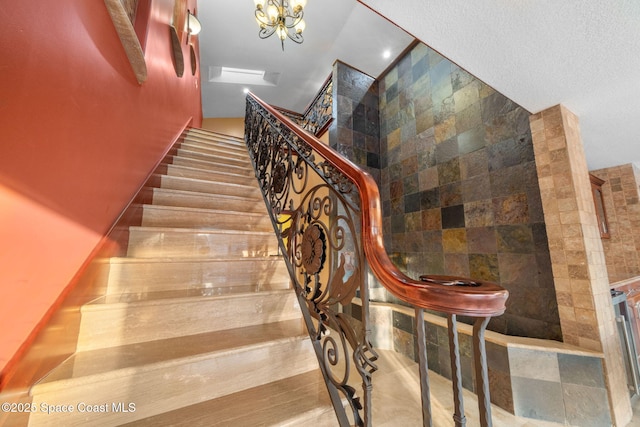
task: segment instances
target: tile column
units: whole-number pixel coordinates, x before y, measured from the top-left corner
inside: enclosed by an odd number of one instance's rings
[[[563,106],[559,105],[531,116],[530,121],[539,183],[547,232],[563,339],[565,343],[604,353],[606,379],[612,418],[616,426],[624,426],[630,421],[632,413],[618,334],[609,289],[609,284],[602,244],[599,233],[584,150],[580,134],[578,118]]]

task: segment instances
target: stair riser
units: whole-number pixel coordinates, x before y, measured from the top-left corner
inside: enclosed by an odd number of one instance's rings
[[[148,227],[179,227],[190,228],[205,227],[215,229],[253,231],[272,231],[273,227],[269,218],[265,215],[240,213],[231,211],[181,210],[167,208],[151,205],[145,205],[143,208],[143,216],[141,225]]]
[[[127,304],[105,304],[87,305],[83,307],[78,344],[78,352],[116,346],[224,330],[286,320],[301,319],[301,313],[294,291],[255,294],[231,297],[194,297],[185,299],[177,303],[172,300]]]
[[[166,174],[170,176],[188,178],[225,183],[231,183],[241,185],[256,185],[256,178],[251,176],[244,175],[240,175],[233,173],[227,173],[215,171],[190,168],[172,165],[166,165]]]
[[[215,162],[232,165],[235,165],[245,167],[250,167],[251,164],[249,158],[243,159],[237,159],[235,158],[217,155],[213,155],[190,150],[187,150],[179,148],[177,151],[176,155],[182,157]]]
[[[249,159],[247,149],[238,149],[228,148],[218,144],[212,144],[204,142],[186,140],[178,147],[189,151],[194,151],[215,156],[220,156],[234,158],[239,160],[246,161]]]
[[[262,198],[247,199],[217,196],[187,192],[183,193],[179,192],[166,191],[163,189],[154,189],[153,194],[152,203],[153,205],[209,209],[225,210],[252,213],[261,213],[266,214],[266,207]]]
[[[159,367],[154,370],[140,370],[122,378],[108,373],[103,380],[75,385],[73,380],[59,385],[53,384],[33,387],[34,403],[39,407],[44,401],[49,405],[71,405],[75,408],[79,402],[91,405],[108,405],[110,410],[112,402],[135,403],[135,412],[124,413],[112,412],[97,414],[83,413],[76,411],[67,414],[59,413],[55,417],[39,412],[31,415],[30,426],[50,425],[54,418],[56,425],[73,426],[112,426],[137,420],[236,392],[283,378],[317,369],[317,360],[314,356],[309,338],[275,342],[271,345],[248,349],[240,356],[234,352],[193,360],[186,360],[182,363]],[[166,384],[174,385],[167,391]]]
[[[151,262],[119,263],[113,260],[110,267],[107,294],[135,293],[174,290],[178,289],[201,288],[205,286],[223,288],[252,285],[268,287],[272,289],[285,289],[289,287],[289,277],[286,265],[281,259],[267,259],[258,261],[228,260],[201,262],[190,260],[173,260],[173,262]]]
[[[215,170],[219,172],[232,173],[243,176],[249,176],[254,177],[255,175],[253,169],[243,166],[233,165],[229,165],[221,163],[193,159],[175,156],[168,156],[165,160],[166,164],[171,164],[179,166],[189,167],[208,170]]]
[[[195,181],[182,178],[166,176],[162,176],[159,185],[162,188],[198,192],[213,194],[229,195],[234,196],[260,198],[261,196],[260,190],[255,186],[246,186],[232,185],[207,181]]]
[[[246,146],[243,137],[238,137],[226,135],[207,132],[196,132],[190,132],[185,135],[185,139],[196,139],[204,141],[212,141],[218,143],[222,143],[230,145],[241,146]]]
[[[193,144],[197,144],[204,147],[214,147],[223,149],[228,150],[234,152],[240,152],[246,155],[248,151],[246,144],[242,141],[237,142],[221,139],[209,138],[205,138],[197,136],[189,136],[184,139],[184,143]]]
[[[137,228],[130,228],[127,256],[139,258],[164,257],[206,257],[210,258],[221,257],[253,257],[277,255],[278,251],[277,241],[274,235],[229,234],[231,233],[219,234],[195,231],[189,232],[158,231],[151,229],[141,229]]]
[[[227,144],[245,146],[244,137],[239,137],[222,134],[214,132],[206,131],[194,128],[188,132],[185,136],[186,139],[192,138],[199,139],[207,141],[211,141],[222,142]]]

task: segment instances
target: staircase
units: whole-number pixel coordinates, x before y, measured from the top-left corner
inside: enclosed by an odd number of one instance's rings
[[[127,256],[110,259],[107,294],[83,307],[77,352],[30,390],[39,411],[30,415],[29,425],[80,426],[146,425],[233,426],[338,425],[335,416],[283,261],[278,254],[277,243],[242,140],[192,128],[158,169],[146,188],[153,202],[142,206],[142,225],[130,227]],[[49,415],[42,411],[43,404],[57,411]]]

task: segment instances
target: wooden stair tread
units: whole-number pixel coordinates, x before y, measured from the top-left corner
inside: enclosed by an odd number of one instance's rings
[[[149,188],[171,188],[169,189],[192,191],[216,195],[222,194],[227,195],[238,195],[246,197],[253,197],[257,199],[261,197],[259,188],[256,184],[242,184],[230,182],[226,182],[212,181],[200,179],[175,176],[154,173],[151,177],[151,182],[157,181],[159,185],[150,185]]]
[[[159,176],[157,177],[167,178],[175,180],[181,180],[194,182],[211,183],[215,183],[215,181],[212,181],[195,178],[182,177],[178,176],[165,175],[153,174]],[[244,188],[248,188],[254,190],[258,190],[257,183],[254,185],[245,184],[229,183],[224,182],[224,186],[229,186],[236,187],[240,189]]]
[[[246,155],[248,151],[246,145],[243,140],[242,142],[223,138],[207,137],[196,135],[186,135],[179,144],[197,144],[208,147],[213,147],[217,149],[223,149],[234,153],[242,153]]]
[[[204,197],[211,198],[213,193],[207,193],[198,191],[194,191],[178,189],[163,188],[153,187],[152,189],[154,193],[158,192],[159,193],[173,194],[179,196],[183,196]],[[253,202],[258,201],[263,202],[262,198],[258,196],[255,197],[238,195],[217,194],[214,196],[218,199],[233,201],[242,201]]]
[[[218,262],[223,263],[227,263],[232,261],[243,262],[285,262],[280,255],[270,255],[268,256],[247,257],[241,256],[233,256],[221,258],[199,257],[151,257],[147,258],[141,257],[115,257],[109,258],[110,264],[154,264],[152,263],[165,264],[170,262],[189,263],[214,263]]]
[[[225,229],[203,229],[196,226],[182,228],[157,226],[131,226],[129,230],[129,243],[127,247],[127,257],[144,258],[253,258],[274,256],[280,253],[277,239],[272,231]]]
[[[227,140],[232,142],[236,142],[244,145],[244,139],[241,137],[232,136],[209,130],[200,128],[190,128],[186,134],[187,137],[194,136],[212,139],[217,138]]]
[[[228,235],[257,236],[262,236],[271,238],[275,238],[273,231],[247,230],[210,229],[178,227],[131,226],[130,230],[167,233],[185,233],[183,234],[192,233],[205,234]]]
[[[149,188],[150,196],[150,204],[158,206],[171,206],[192,207],[210,209],[217,209],[222,208],[250,212],[266,214],[267,210],[264,202],[259,190],[251,191],[245,191],[243,195],[226,194],[225,192],[211,192],[212,189],[206,189],[204,193],[196,188],[187,187],[178,183],[174,183],[173,188]]]
[[[169,171],[174,173],[179,171],[200,173],[205,174],[211,174],[211,180],[215,180],[216,178],[223,177],[231,179],[243,179],[241,180],[253,179],[255,182],[255,178],[251,172],[243,168],[239,168],[237,173],[233,172],[221,171],[213,169],[199,168],[191,166],[178,165],[169,163],[162,165],[166,166]],[[178,174],[173,176],[179,176]]]
[[[247,167],[250,167],[251,163],[249,156],[241,159],[229,156],[224,156],[219,154],[213,153],[205,153],[188,148],[190,147],[185,148],[177,147],[177,156],[204,158],[219,162],[220,163],[227,163],[243,165],[247,165]]]
[[[183,139],[185,141],[202,141],[206,143],[221,144],[229,145],[239,149],[244,149],[246,153],[246,145],[244,139],[240,139],[233,137],[223,137],[216,135],[209,135],[197,133],[190,132],[185,135]]]
[[[123,425],[128,427],[161,426],[177,426],[188,425],[192,427],[225,426],[301,426],[305,422],[316,427],[338,426],[321,372],[317,370],[294,376],[215,399]],[[319,419],[324,414],[330,415]]]
[[[227,140],[233,141],[237,141],[240,143],[244,143],[244,138],[242,137],[235,136],[222,133],[212,130],[194,127],[187,130],[187,135],[196,135],[205,137],[210,138],[221,138]]]
[[[242,151],[246,153],[247,149],[246,145],[243,140],[236,140],[224,138],[214,137],[202,135],[188,134],[184,139],[184,141],[193,142],[217,146],[223,146],[229,149],[234,149],[240,151]]]
[[[165,157],[164,161],[160,164],[175,164],[176,160],[180,162],[181,161],[191,164],[193,168],[197,164],[199,168],[204,169],[226,168],[227,169],[236,170],[240,173],[241,172],[245,172],[249,174],[253,174],[253,169],[244,165],[240,165],[228,164],[221,162],[219,162],[214,159],[207,160],[190,158],[186,157],[182,157],[176,154],[172,154]]]
[[[257,295],[266,296],[287,295],[293,291],[289,289],[271,289],[266,285],[247,285],[245,286],[221,287],[220,288],[194,287],[185,289],[132,293],[113,294],[100,297],[83,306],[82,311],[108,306],[123,305],[134,307],[138,305],[163,304],[176,304],[201,300],[228,299],[232,302],[241,302],[242,297],[252,297]]]
[[[241,206],[219,207],[211,208],[171,206],[163,205],[143,205],[141,226],[184,227],[190,228],[199,227],[206,229],[219,229],[242,230],[250,231],[255,230],[266,231],[273,230],[273,225],[266,213],[240,211]]]
[[[179,364],[184,359],[213,357],[214,353],[242,352],[243,348],[259,346],[268,346],[279,341],[309,339],[301,320],[288,320],[272,323],[159,340],[79,352],[73,355],[32,388],[31,393],[37,392],[54,387],[66,388],[71,380],[89,383],[101,380],[105,375],[124,376],[144,370],[154,370],[158,365]]]
[[[171,156],[171,158],[166,158],[160,165],[162,166],[178,168],[187,168],[198,171],[224,173],[245,177],[254,177],[254,173],[252,169],[237,165],[230,165],[203,160],[184,158],[177,156]],[[175,163],[182,161],[189,164],[183,164]],[[218,169],[227,169],[227,171],[223,171]]]
[[[191,212],[195,212],[203,214],[210,213],[208,214],[213,214],[234,213],[232,214],[247,218],[258,217],[264,218],[266,213],[248,212],[238,211],[222,209],[212,209],[192,207],[172,206],[162,205],[146,204],[143,205],[144,209],[153,209],[171,211],[178,211],[183,212],[187,211]],[[215,229],[215,227],[204,227],[206,228]]]
[[[241,158],[244,160],[248,159],[247,148],[245,147],[230,147],[218,142],[211,143],[207,141],[200,141],[187,138],[181,143],[179,147],[196,151],[201,150],[206,150],[212,153],[211,154],[228,156],[236,158]]]

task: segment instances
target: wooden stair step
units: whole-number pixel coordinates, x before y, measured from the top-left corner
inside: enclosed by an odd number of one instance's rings
[[[175,227],[184,227],[188,228],[199,227],[214,229],[240,230],[251,231],[273,231],[273,226],[269,217],[265,214],[227,210],[192,208],[186,208],[177,206],[143,205],[142,219],[141,226],[148,226]]]
[[[243,185],[256,185],[257,181],[255,177],[250,175],[245,172],[239,174],[232,172],[204,169],[178,165],[170,164],[164,164],[159,167],[155,173],[162,173],[170,176],[196,179],[208,181],[212,181],[228,183],[233,183]]]
[[[232,151],[233,152],[244,153],[245,157],[248,153],[248,149],[244,141],[240,141],[230,140],[222,138],[215,138],[205,137],[197,135],[188,135],[183,139],[182,143],[194,144],[199,145],[203,147],[214,147]]]
[[[191,427],[240,426],[266,426],[273,427],[296,426],[337,427],[338,424],[321,372],[317,370],[301,374],[208,401],[123,425],[129,427],[166,426],[176,426],[187,425]]]
[[[246,147],[245,143],[244,138],[234,137],[236,136],[225,135],[213,132],[203,131],[205,132],[188,132],[183,135],[185,139],[196,139],[205,141],[209,142],[210,141],[217,143],[230,144],[235,145],[241,147]]]
[[[87,405],[102,405],[108,402],[134,403],[136,412],[83,413],[78,411],[56,414],[55,418],[42,412],[33,413],[29,422],[33,425],[46,425],[55,419],[55,425],[74,426],[105,426],[122,424],[209,400],[317,369],[317,360],[301,320],[273,323],[196,335],[76,353],[52,372],[42,381],[31,388],[33,403],[39,406],[44,402],[50,405],[76,405],[81,402]]]
[[[191,191],[214,194],[247,197],[261,197],[260,191],[257,185],[245,185],[230,183],[215,182],[190,178],[185,178],[162,175],[156,175],[155,177],[158,183],[157,187],[169,189]]]
[[[205,257],[212,258],[273,256],[278,255],[278,242],[273,232],[226,230],[210,230],[182,228],[156,227],[129,227],[129,242],[126,256],[140,258],[173,257]]]
[[[246,165],[231,165],[219,162],[180,157],[175,155],[170,155],[165,158],[164,163],[167,164],[173,164],[179,166],[183,166],[207,170],[214,170],[222,172],[227,172],[245,176],[256,176],[252,168],[246,167]]]
[[[103,297],[83,306],[77,350],[82,351],[196,334],[296,319],[301,319],[301,312],[297,298],[293,290],[274,290],[245,293],[228,293],[224,295],[215,295],[215,288],[201,288],[166,292],[157,292],[111,295]]]
[[[200,152],[213,155],[234,158],[245,161],[249,159],[248,152],[246,147],[232,147],[219,143],[211,143],[206,141],[194,140],[188,138],[179,144],[179,148],[186,150]]]
[[[180,146],[176,145],[176,148],[181,148],[192,151],[199,151],[200,149],[211,150],[219,154],[227,153],[229,157],[237,157],[245,159],[249,159],[248,149],[244,142],[240,144],[233,142],[214,140],[189,136],[182,141]]]
[[[265,286],[269,285],[273,289],[289,289],[289,274],[284,260],[280,257],[264,257],[252,258],[244,257],[240,258],[201,259],[195,258],[114,258],[109,259],[109,270],[107,286],[107,294],[149,292],[206,287],[219,288],[252,285]]]
[[[177,156],[201,160],[211,161],[233,165],[243,166],[246,167],[250,167],[251,163],[248,156],[243,159],[239,159],[234,157],[215,154],[203,153],[198,151],[194,151],[190,149],[179,148],[175,151]]]
[[[244,146],[244,138],[223,134],[213,131],[197,128],[192,128],[186,133],[186,137],[194,137],[206,139],[211,140],[216,140],[225,141],[231,143],[235,143]]]
[[[262,196],[256,195],[245,197],[230,195],[214,195],[210,193],[204,193],[192,191],[168,189],[166,188],[151,188],[151,200],[153,205],[200,208],[205,209],[229,210],[243,212],[262,213],[266,214],[266,208]]]

